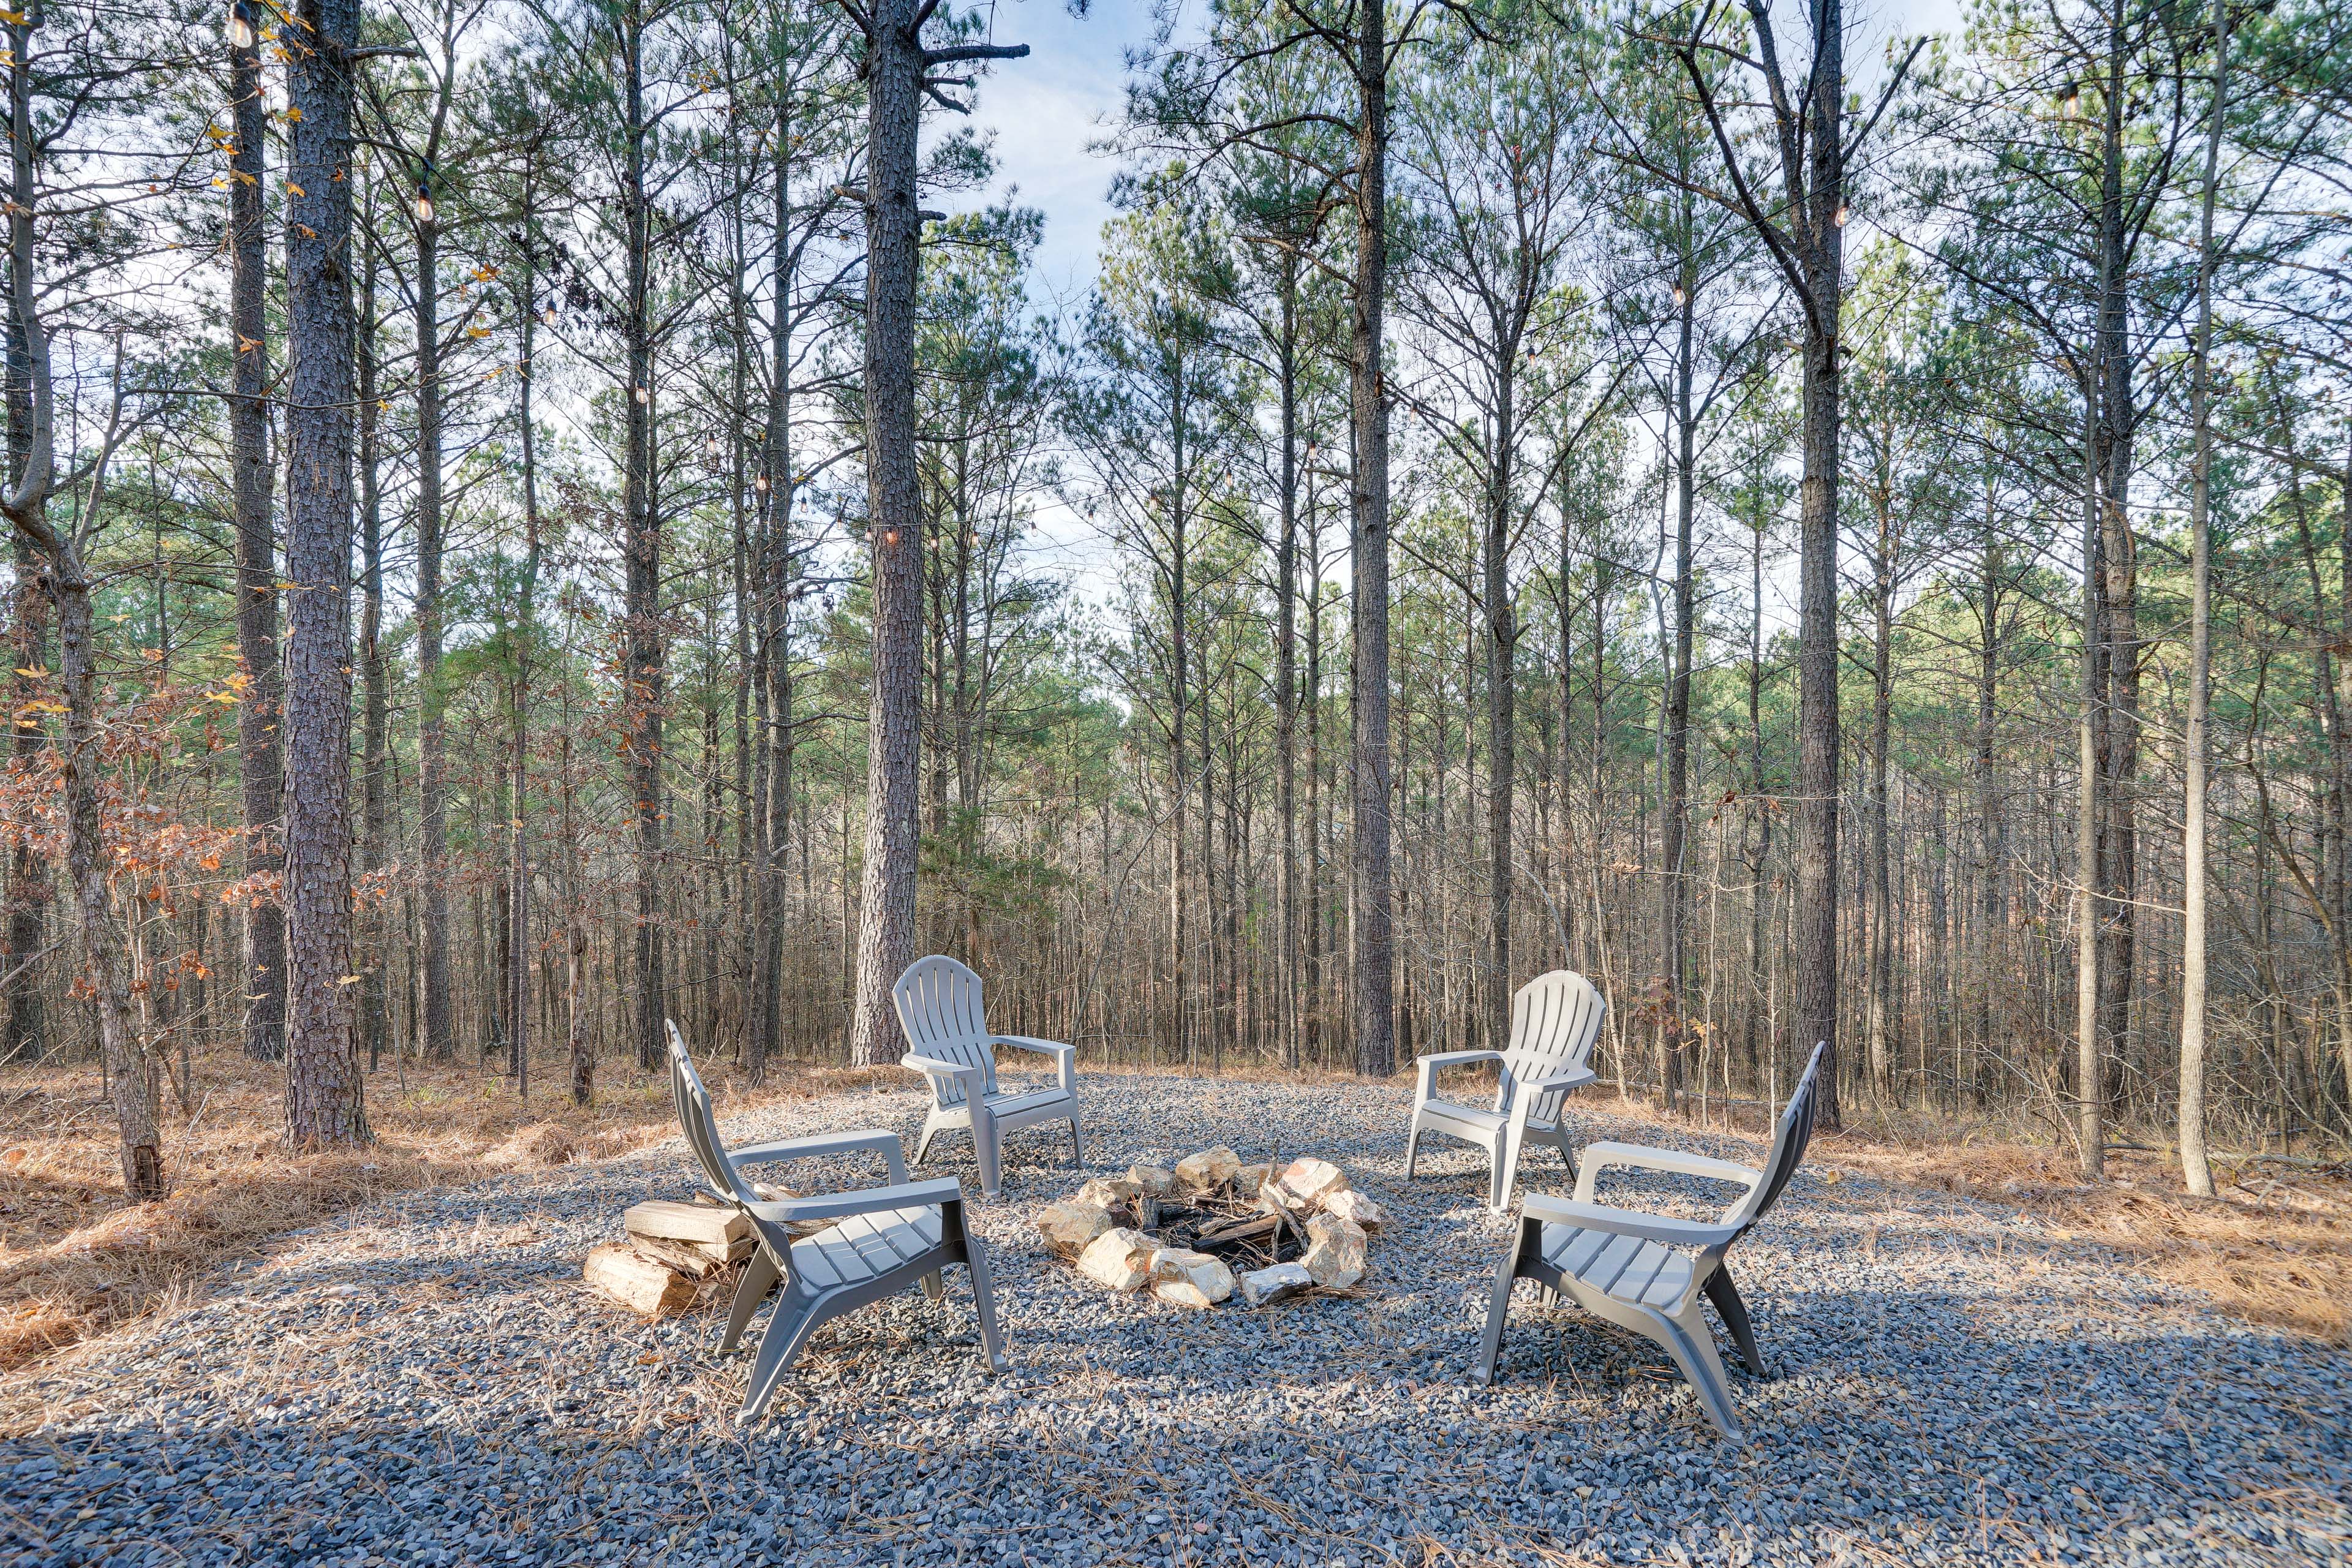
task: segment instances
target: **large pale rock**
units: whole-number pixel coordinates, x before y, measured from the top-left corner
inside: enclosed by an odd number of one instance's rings
[[[1177,1179],[1174,1173],[1163,1167],[1139,1164],[1129,1167],[1125,1179],[1135,1183],[1143,1196],[1154,1199],[1164,1199],[1176,1195]]]
[[[1238,1288],[1245,1304],[1253,1308],[1265,1306],[1287,1299],[1313,1287],[1316,1281],[1307,1269],[1297,1262],[1277,1264],[1241,1275],[1238,1279]]]
[[[1268,1190],[1286,1207],[1295,1210],[1313,1210],[1326,1206],[1328,1197],[1351,1187],[1348,1177],[1337,1165],[1316,1157],[1300,1157],[1286,1167]]]
[[[1379,1231],[1387,1222],[1385,1211],[1370,1198],[1353,1189],[1344,1189],[1323,1201],[1324,1213],[1351,1221],[1368,1232]]]
[[[1108,1230],[1095,1239],[1080,1256],[1077,1266],[1081,1274],[1118,1292],[1138,1290],[1151,1279],[1153,1255],[1159,1250],[1153,1239],[1135,1230],[1121,1227]]]
[[[1141,1193],[1140,1184],[1122,1177],[1094,1177],[1086,1182],[1076,1195],[1076,1202],[1093,1205],[1107,1210],[1131,1206]]]
[[[1150,1273],[1155,1297],[1171,1303],[1202,1309],[1209,1308],[1233,1296],[1235,1279],[1228,1265],[1214,1257],[1188,1249],[1160,1248],[1151,1256]]]
[[[1316,1215],[1307,1226],[1309,1247],[1301,1263],[1318,1286],[1328,1289],[1348,1289],[1361,1280],[1367,1269],[1368,1236],[1362,1227],[1351,1221],[1328,1213]]]
[[[1175,1176],[1186,1188],[1197,1192],[1213,1191],[1231,1184],[1241,1169],[1241,1160],[1232,1149],[1220,1146],[1199,1152],[1180,1162],[1175,1168]]]
[[[1079,1254],[1099,1237],[1113,1227],[1114,1222],[1104,1207],[1078,1198],[1052,1203],[1038,1212],[1034,1223],[1049,1246],[1066,1254]]]

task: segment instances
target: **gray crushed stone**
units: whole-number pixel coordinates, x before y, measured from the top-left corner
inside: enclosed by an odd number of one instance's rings
[[[41,1416],[0,1439],[0,1561],[47,1564],[725,1563],[867,1564],[1911,1563],[2352,1563],[2352,1358],[2233,1322],[2000,1207],[1808,1169],[1733,1258],[1775,1377],[1733,1376],[1748,1441],[1720,1441],[1660,1351],[1520,1288],[1496,1387],[1465,1386],[1507,1222],[1485,1211],[1482,1155],[1432,1139],[1417,1182],[1402,1179],[1407,1099],[1395,1086],[1093,1076],[1084,1081],[1092,1172],[1225,1142],[1249,1160],[1318,1153],[1338,1160],[1391,1214],[1366,1296],[1197,1313],[1097,1289],[1045,1253],[1026,1218],[1079,1181],[1052,1126],[1010,1139],[1003,1201],[980,1204],[968,1140],[950,1137],[922,1173],[961,1174],[995,1259],[1013,1372],[986,1375],[961,1270],[940,1309],[913,1293],[822,1329],[759,1427],[732,1426],[750,1358],[716,1354],[720,1296],[688,1316],[647,1326],[583,1288],[579,1261],[635,1199],[691,1190],[683,1145],[383,1202],[285,1240],[176,1314],[22,1378],[7,1404]],[[914,1090],[860,1089],[727,1121],[732,1141],[881,1124],[914,1139],[922,1104]],[[1668,1142],[1753,1161],[1753,1146],[1584,1111],[1576,1134]],[[1620,1175],[1602,1195],[1678,1214],[1710,1213],[1704,1183]],[[1565,1191],[1559,1163],[1532,1151],[1528,1188]]]

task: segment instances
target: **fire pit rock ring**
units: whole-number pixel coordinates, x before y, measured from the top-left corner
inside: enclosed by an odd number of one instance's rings
[[[1150,1289],[1160,1301],[1203,1310],[1237,1297],[1249,1307],[1261,1307],[1310,1291],[1350,1292],[1367,1274],[1370,1240],[1387,1220],[1380,1205],[1353,1188],[1347,1174],[1332,1162],[1310,1156],[1295,1159],[1277,1172],[1269,1164],[1244,1164],[1232,1149],[1220,1146],[1193,1153],[1171,1168],[1138,1164],[1120,1176],[1090,1178],[1076,1195],[1045,1205],[1034,1221],[1047,1244],[1087,1279],[1118,1293]]]

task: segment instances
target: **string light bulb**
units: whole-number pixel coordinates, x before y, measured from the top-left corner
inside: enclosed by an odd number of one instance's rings
[[[1833,218],[1834,226],[1841,229],[1846,226],[1850,214],[1850,210],[1847,205],[1842,203],[1836,210]]]
[[[431,192],[432,167],[429,163],[424,165],[420,174],[415,203],[415,211],[417,221],[425,226],[436,222],[436,210]]]
[[[2070,80],[2063,89],[2061,97],[2061,107],[2063,113],[2071,118],[2078,112],[2080,104],[2080,84]]]
[[[895,528],[885,531],[884,538],[886,545],[896,546],[898,542],[898,532]]]
[[[242,51],[254,47],[256,37],[249,7],[246,0],[233,0],[229,12],[228,37],[232,48]]]
[[[649,405],[649,390],[641,385],[635,388],[635,401],[641,405]]]
[[[558,308],[551,302],[544,307],[541,316],[544,324],[553,328],[558,322]]]
[[[720,455],[721,446],[719,438],[713,433],[706,437],[705,449],[706,458],[715,462]]]
[[[1680,309],[1686,303],[1686,295],[1682,284],[1676,283],[1671,289],[1672,302],[1676,309]]]
[[[754,487],[759,493],[765,494],[770,489],[769,478],[764,474],[761,474],[754,479]]]

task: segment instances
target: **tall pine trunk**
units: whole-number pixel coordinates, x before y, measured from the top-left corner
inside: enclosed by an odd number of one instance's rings
[[[357,0],[300,0],[299,34],[291,34],[290,106],[298,110],[289,161],[287,249],[289,358],[288,580],[290,584],[284,738],[287,773],[285,888],[289,926],[287,1135],[297,1147],[368,1141],[352,986],[349,790],[351,698],[350,595],[354,326],[351,286],[352,104],[360,9]]]
[[[1354,452],[1351,516],[1354,749],[1351,784],[1355,1068],[1364,1077],[1386,1077],[1396,1071],[1391,875],[1389,637],[1389,502],[1387,388],[1382,363],[1384,296],[1387,284],[1386,186],[1388,52],[1385,5],[1373,0],[1360,14],[1352,64],[1359,100],[1354,192],[1357,238],[1351,303],[1350,394]]]
[[[905,1054],[890,989],[913,957],[918,836],[921,589],[920,506],[915,444],[914,313],[920,216],[917,203],[917,140],[925,60],[917,35],[914,0],[877,0],[867,41],[868,128],[866,320],[864,372],[873,627],[866,790],[867,812],[851,1043],[851,1059],[861,1066],[890,1063]]]
[[[276,876],[284,865],[280,842],[283,778],[280,735],[282,689],[278,618],[278,580],[269,438],[265,193],[268,110],[262,92],[259,38],[231,51],[233,149],[229,182],[230,321],[234,352],[228,416],[235,527],[236,634],[239,658],[249,682],[239,707],[237,741],[248,876]],[[284,1054],[286,992],[285,910],[278,898],[247,899],[244,913],[245,1004],[241,1041],[248,1058],[275,1061]]]

